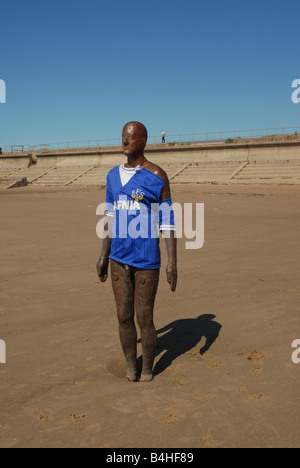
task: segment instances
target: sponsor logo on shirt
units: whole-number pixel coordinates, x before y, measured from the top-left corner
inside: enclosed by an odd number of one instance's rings
[[[133,190],[132,193],[132,197],[136,202],[141,201],[142,201],[145,195],[140,189],[136,189],[138,190]]]
[[[135,200],[136,201],[130,200],[127,201],[125,200],[114,201],[114,210],[131,210],[133,211],[140,210],[140,204]]]

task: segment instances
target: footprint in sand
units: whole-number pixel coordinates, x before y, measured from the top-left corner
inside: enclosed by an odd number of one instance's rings
[[[216,446],[216,442],[215,441],[211,435],[210,433],[205,433],[200,436],[200,441],[204,446],[208,448],[212,448]]]
[[[207,366],[209,368],[214,369],[218,368],[222,366],[222,363],[220,362],[212,361],[208,363]]]
[[[172,413],[166,414],[168,415],[163,416],[159,419],[160,423],[167,425],[169,427],[176,424],[176,423],[181,421],[182,419],[183,421],[183,416],[178,414]]]
[[[37,418],[40,423],[48,423],[48,422],[53,420],[53,412],[51,409],[45,408],[27,408],[29,409],[25,410],[28,416],[29,416],[36,419]]]
[[[185,385],[185,381],[184,381],[180,379],[175,379],[173,383],[172,382],[172,387],[175,388],[179,388]]]
[[[191,356],[190,360],[191,359],[192,360],[196,360],[200,359],[201,356],[198,350],[194,349],[191,350],[186,353],[187,354]]]
[[[86,424],[84,420],[85,420],[87,416],[84,414],[81,415],[79,414],[72,413],[68,415],[65,420],[67,423],[71,423],[75,425],[78,429],[82,430],[86,428]]]
[[[252,350],[246,355],[246,359],[249,361],[259,362],[259,361],[265,357],[265,354],[256,350]]]
[[[247,353],[242,352],[238,353],[238,356],[245,356],[246,359],[250,362],[260,362],[265,356],[265,354],[261,352],[259,352],[255,349],[253,350],[252,350]]]
[[[208,401],[212,400],[216,398],[216,395],[206,394],[208,395],[197,395],[195,398],[196,401]]]
[[[264,397],[264,395],[262,394],[248,394],[247,392],[247,388],[244,386],[238,388],[239,392],[244,394],[245,400],[249,402],[257,402],[261,401]]]
[[[264,397],[264,395],[262,394],[257,394],[253,395],[245,395],[245,397],[246,401],[253,402],[257,402],[263,399]]]
[[[53,419],[53,411],[48,409],[42,409],[37,411],[34,413],[38,416],[38,420],[42,423],[47,423]]]

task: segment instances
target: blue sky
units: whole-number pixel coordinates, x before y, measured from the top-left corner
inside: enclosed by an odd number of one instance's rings
[[[0,79],[5,80],[7,88],[7,104],[0,104],[0,146],[15,144],[37,144],[50,142],[113,138],[119,137],[124,124],[132,119],[142,121],[148,128],[150,135],[159,135],[163,128],[169,134],[300,125],[300,106],[292,103],[292,81],[300,77],[299,45],[300,41],[300,4],[297,0],[64,0],[1,0],[0,55]]]

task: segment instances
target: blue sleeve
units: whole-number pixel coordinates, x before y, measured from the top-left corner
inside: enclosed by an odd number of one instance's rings
[[[172,199],[166,199],[161,202],[159,206],[159,230],[162,231],[175,231],[176,229],[174,212],[172,206]]]
[[[111,181],[110,174],[108,174],[107,179],[106,198],[106,215],[109,216],[114,216],[114,202],[111,184]]]

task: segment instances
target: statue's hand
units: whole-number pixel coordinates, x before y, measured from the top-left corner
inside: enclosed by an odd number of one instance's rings
[[[170,285],[171,291],[174,292],[176,291],[177,281],[177,266],[175,262],[169,261],[167,267],[166,271],[167,273],[167,280]]]
[[[108,277],[108,273],[109,259],[106,257],[100,257],[97,263],[97,272],[100,282],[101,282],[103,283],[107,281]]]

